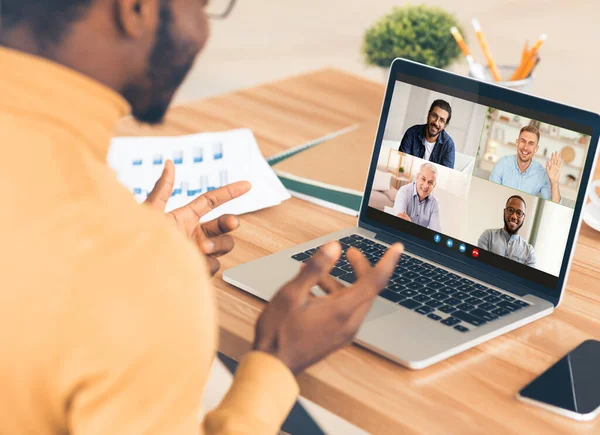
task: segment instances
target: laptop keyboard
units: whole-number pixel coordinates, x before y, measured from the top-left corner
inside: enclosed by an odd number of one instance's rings
[[[403,253],[387,286],[379,295],[388,300],[462,333],[500,318],[526,307],[531,304],[505,293],[495,290]],[[342,247],[342,255],[329,274],[350,284],[358,279],[346,257],[346,251],[351,245],[361,251],[372,264],[376,263],[387,250],[386,246],[357,235],[352,235],[338,240]],[[306,263],[319,248],[314,248],[292,255],[292,259]]]

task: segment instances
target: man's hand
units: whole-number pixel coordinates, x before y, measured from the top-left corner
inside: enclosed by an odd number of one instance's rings
[[[212,275],[216,273],[221,267],[217,257],[224,255],[231,251],[234,245],[232,237],[227,234],[239,227],[239,221],[237,217],[232,215],[224,215],[217,219],[203,224],[199,223],[200,218],[215,208],[248,192],[251,188],[251,184],[246,181],[233,183],[206,193],[198,197],[185,206],[174,210],[166,214],[185,235],[189,239],[193,240],[205,255]],[[173,190],[175,170],[172,160],[166,160],[163,172],[144,203],[163,212]]]
[[[397,215],[397,217],[398,217],[405,220],[409,222],[412,222],[410,217],[409,216],[406,212],[404,212]]]
[[[546,171],[551,185],[558,185],[562,166],[563,160],[559,152],[553,152],[549,161],[546,162]]]
[[[253,349],[272,354],[278,358],[295,374],[324,358],[332,352],[351,343],[377,295],[387,284],[403,251],[403,246],[399,244],[392,245],[376,266],[372,267],[367,259],[355,248],[350,248],[347,252],[347,257],[353,267],[358,279],[351,287],[345,287],[329,275],[329,272],[339,258],[341,249],[339,243],[333,241],[317,251],[295,278],[281,288],[269,304],[257,322],[255,338]],[[328,294],[321,297],[313,296],[310,290],[317,285]]]
[[[560,174],[563,162],[562,155],[558,152],[553,152],[550,160],[546,162],[546,171],[550,182],[551,196],[551,200],[557,203],[561,203],[561,196],[560,192],[559,185]]]

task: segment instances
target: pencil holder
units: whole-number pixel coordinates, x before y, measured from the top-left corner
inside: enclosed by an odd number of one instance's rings
[[[498,68],[500,72],[501,77],[506,81],[495,82],[492,77],[492,74],[487,66],[481,66],[484,75],[485,81],[516,90],[527,93],[530,92],[533,79],[533,75],[530,74],[527,78],[521,80],[511,81],[507,80],[513,73],[517,68],[516,66],[499,65]],[[470,77],[474,77],[470,70],[469,75]]]

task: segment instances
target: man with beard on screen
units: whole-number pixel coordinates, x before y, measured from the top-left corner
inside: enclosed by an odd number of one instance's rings
[[[404,153],[409,154],[424,160],[439,164],[453,169],[455,162],[455,145],[452,139],[445,129],[449,124],[452,116],[452,109],[449,103],[443,100],[439,99],[432,102],[427,118],[427,123],[416,125],[408,129],[401,141],[399,151]]]
[[[347,288],[327,274],[342,254],[337,241],[323,246],[267,305],[258,321],[252,350],[241,357],[232,385],[219,406],[200,418],[203,394],[218,342],[217,300],[210,278],[220,267],[217,258],[234,248],[230,233],[240,222],[230,214],[200,225],[199,219],[212,209],[247,192],[252,186],[242,181],[211,191],[165,215],[164,208],[173,188],[174,164],[169,161],[146,203],[139,205],[105,162],[116,122],[130,113],[139,121],[152,124],[160,123],[173,96],[208,38],[207,0],[2,0],[0,31],[0,149],[0,194],[4,206],[0,215],[0,269],[3,275],[0,290],[0,399],[0,434],[275,434],[295,402],[299,389],[294,376],[334,351],[350,344],[375,298],[388,281],[403,250],[394,244],[374,268],[356,248],[346,251],[359,279]],[[318,284],[326,295],[314,298],[310,290]]]
[[[518,233],[525,221],[526,215],[526,204],[524,199],[517,195],[509,197],[503,212],[504,227],[499,229],[488,229],[483,232],[478,241],[478,246],[483,249],[529,266],[535,267],[536,258],[533,246],[527,243]]]

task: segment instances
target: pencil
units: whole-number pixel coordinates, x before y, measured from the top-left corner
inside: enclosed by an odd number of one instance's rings
[[[475,31],[485,57],[488,63],[489,68],[495,81],[501,81],[500,73],[496,64],[492,56],[487,43],[481,29],[480,23],[477,19],[473,19],[472,24]]]
[[[537,55],[532,58],[529,61],[520,77],[520,79],[524,79],[528,77],[540,60],[539,55]]]
[[[463,53],[466,57],[472,56],[468,47],[457,27],[452,27],[450,30],[457,43],[457,44]]]
[[[520,62],[514,72],[522,70],[527,64],[529,57],[529,50],[528,43],[526,40],[523,50]]]
[[[528,57],[529,48],[528,47],[528,43],[526,40],[523,50],[521,60],[519,64],[519,68],[523,63],[525,63]]]
[[[523,63],[517,69],[513,74],[510,79],[510,81],[523,79],[527,76],[524,75],[525,69],[529,66],[532,59],[535,61],[536,56],[542,44],[547,40],[547,34],[542,34],[535,43],[529,51],[527,56],[527,60]]]
[[[460,32],[457,27],[452,27],[450,30],[456,41],[459,47],[465,56],[471,70],[473,69],[474,59],[469,49]]]

